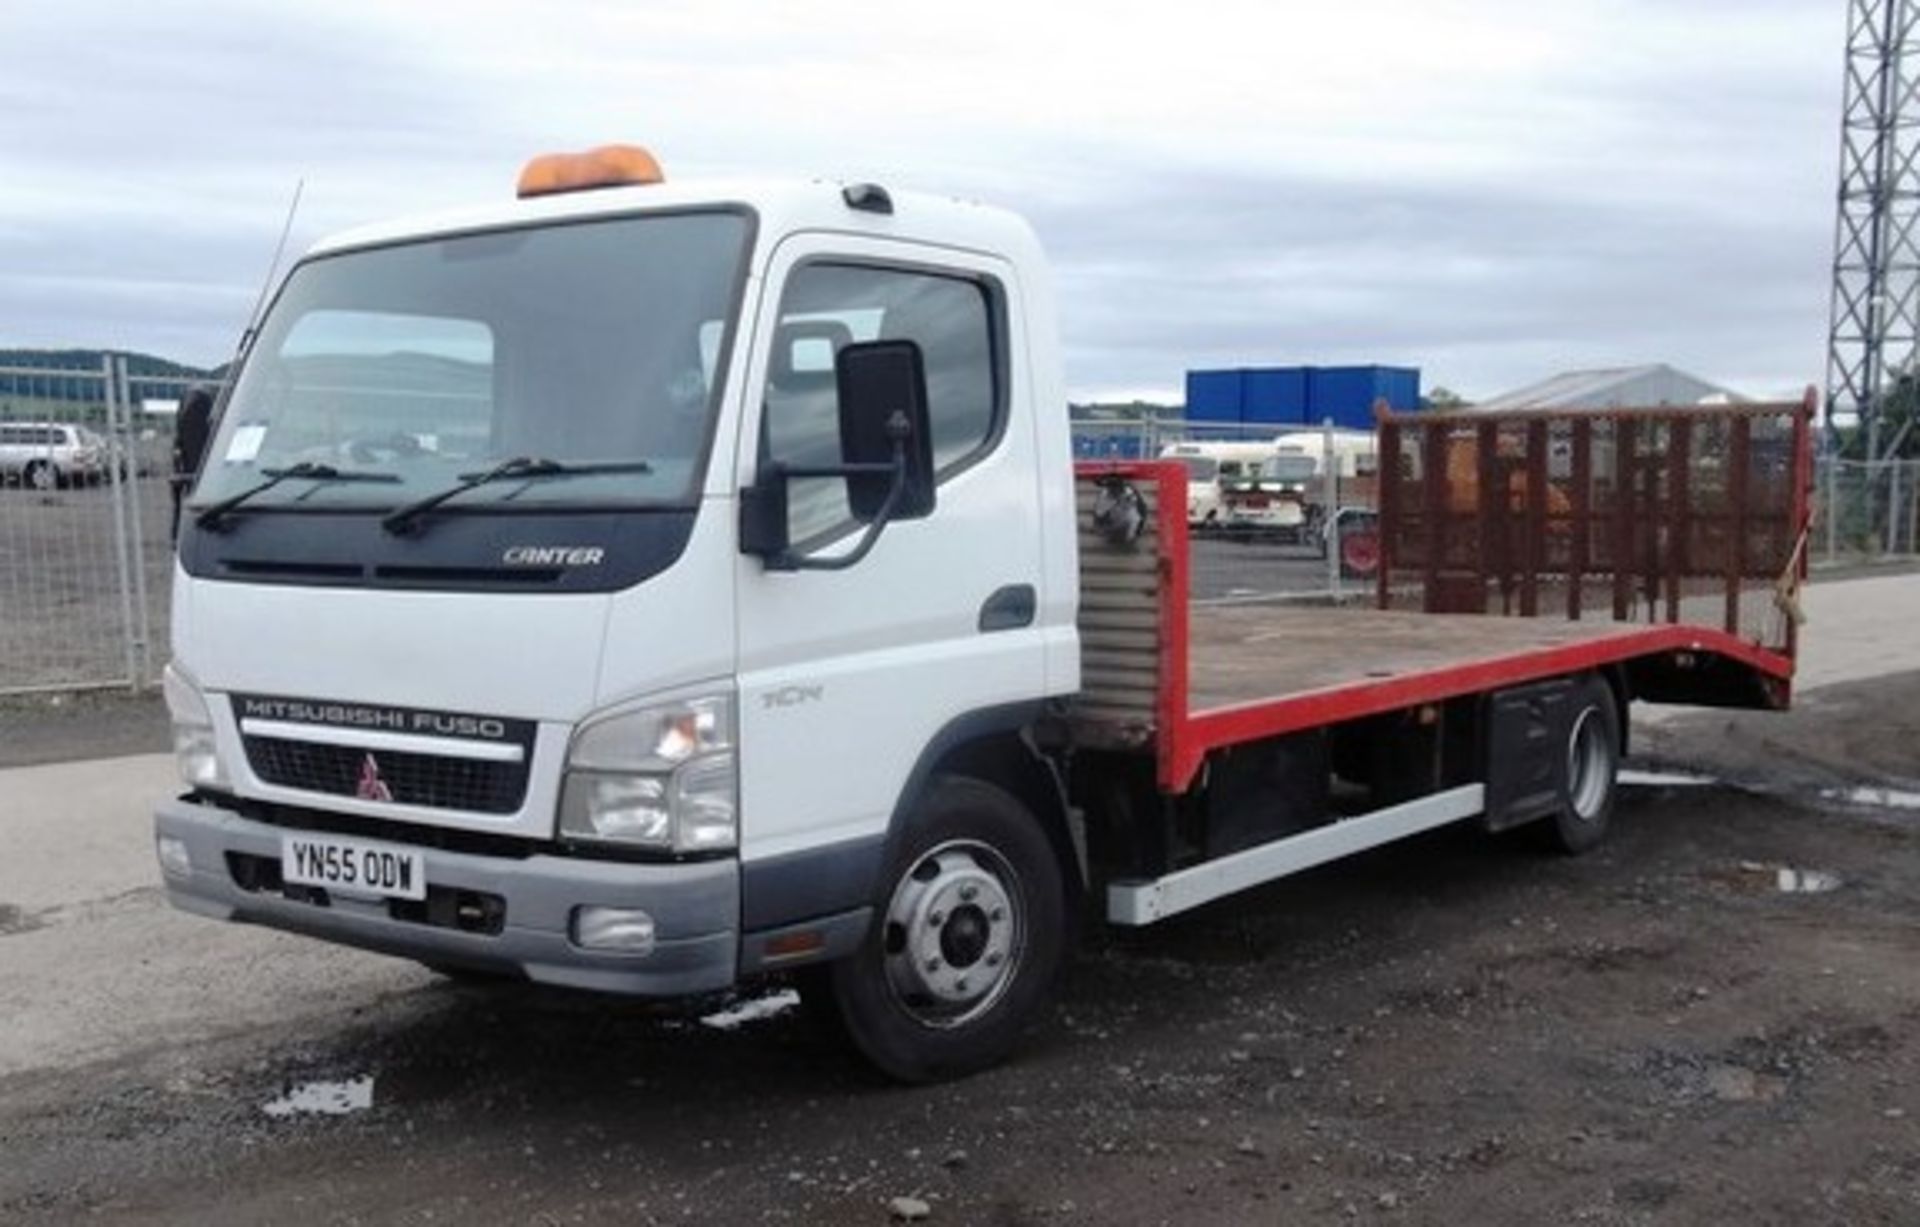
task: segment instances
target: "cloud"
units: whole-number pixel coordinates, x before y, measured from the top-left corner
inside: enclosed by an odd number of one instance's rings
[[[1772,392],[1818,377],[1823,356],[1842,19],[1796,0],[1590,0],[1553,6],[1507,0],[1382,0],[1367,10],[1235,0],[1189,5],[985,1],[953,6],[474,0],[456,7],[352,0],[261,7],[215,0],[171,4],[68,0],[0,9],[10,70],[0,81],[0,343],[115,344],[209,362],[222,357],[252,299],[296,179],[307,183],[296,241],[381,216],[499,197],[530,152],[632,138],[657,148],[673,177],[742,172],[871,178],[1003,202],[1033,217],[1058,264],[1070,384],[1079,396],[1126,388],[1176,393],[1186,367],[1218,363],[1393,361],[1423,365],[1429,380],[1484,395],[1568,366],[1665,359],[1752,391]]]

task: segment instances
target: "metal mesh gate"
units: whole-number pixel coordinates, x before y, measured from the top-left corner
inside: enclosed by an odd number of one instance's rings
[[[0,694],[149,685],[163,662],[170,566],[172,418],[169,412],[151,412],[177,397],[189,380],[129,376],[124,358],[109,356],[94,370],[0,367]]]

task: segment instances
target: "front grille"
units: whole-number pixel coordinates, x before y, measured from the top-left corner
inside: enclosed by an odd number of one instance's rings
[[[373,782],[383,785],[387,795],[367,799],[389,799],[398,804],[504,815],[518,811],[525,797],[528,775],[528,762],[500,762],[445,756],[338,746],[248,734],[242,738],[250,766],[261,781],[303,791],[364,798]]]

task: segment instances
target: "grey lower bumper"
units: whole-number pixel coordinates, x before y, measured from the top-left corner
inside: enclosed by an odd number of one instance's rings
[[[738,955],[739,867],[733,860],[657,865],[544,856],[516,859],[422,849],[428,885],[495,895],[506,901],[504,927],[493,935],[394,918],[384,902],[333,896],[325,905],[242,888],[229,869],[228,853],[279,859],[283,829],[212,805],[171,800],[155,812],[156,834],[184,840],[193,867],[190,877],[163,875],[169,900],[182,909],[218,919],[266,925],[432,963],[522,974],[532,981],[634,995],[679,996],[725,988],[735,981]],[[571,942],[572,909],[583,904],[644,908],[655,919],[656,942],[646,955],[588,951]]]

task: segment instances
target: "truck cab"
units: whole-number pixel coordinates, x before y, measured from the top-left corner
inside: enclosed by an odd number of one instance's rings
[[[289,273],[248,346],[187,509],[173,591],[174,654],[165,681],[189,793],[158,814],[161,859],[174,903],[197,912],[316,933],[449,968],[659,997],[723,989],[748,972],[834,958],[865,940],[905,811],[953,761],[1014,758],[1037,794],[1047,786],[1019,736],[1042,704],[1079,688],[1071,488],[1040,477],[1072,465],[1050,285],[1034,234],[1012,214],[972,203],[830,183],[677,185],[602,160],[576,164],[590,190],[532,190],[488,208],[362,229],[318,243]],[[806,474],[843,461],[842,356],[863,346],[910,341],[923,373],[929,487],[920,506],[864,542],[874,519],[842,477]],[[928,1027],[980,1005],[995,983],[979,972],[965,988],[932,978],[902,987]],[[930,863],[929,908],[981,892],[964,847]],[[777,551],[743,549],[742,504],[775,498],[783,525]],[[1026,939],[969,906],[960,946]]]

